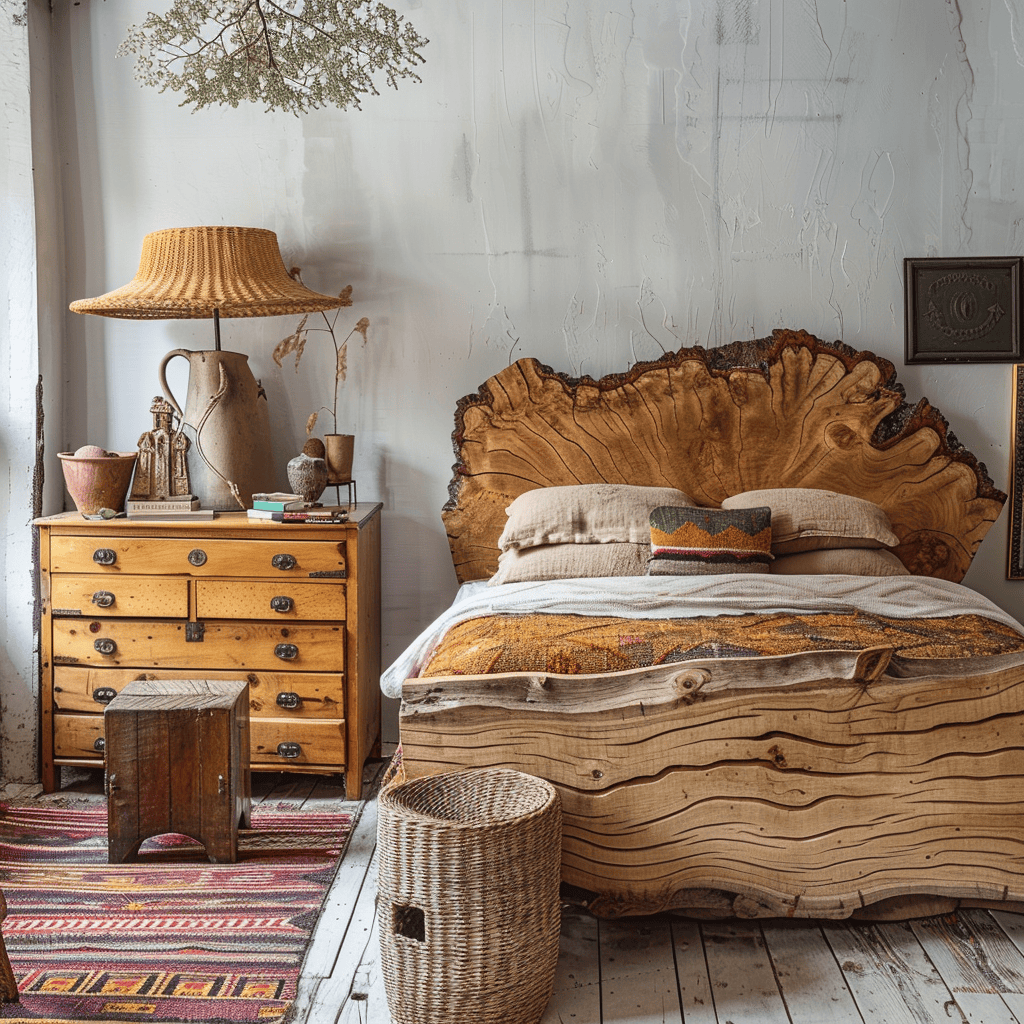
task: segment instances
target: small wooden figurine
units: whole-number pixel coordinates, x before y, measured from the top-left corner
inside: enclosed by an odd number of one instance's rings
[[[173,406],[164,398],[156,395],[150,410],[153,415],[153,428],[141,435],[138,444],[139,454],[130,498],[136,500],[165,500],[188,501],[192,500],[186,455],[191,442],[184,433],[173,426]]]

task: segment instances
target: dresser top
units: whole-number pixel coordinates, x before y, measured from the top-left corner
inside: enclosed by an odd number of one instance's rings
[[[283,523],[270,520],[249,518],[245,512],[214,512],[214,519],[170,519],[164,520],[117,518],[105,520],[87,519],[79,512],[66,512],[33,520],[33,525],[72,530],[110,532],[154,532],[187,530],[194,535],[214,536],[222,532],[236,535],[241,531],[253,531],[268,539],[283,529],[294,530],[317,535],[363,527],[382,509],[382,503],[361,502],[350,506],[348,522],[333,524],[310,524],[301,522]]]

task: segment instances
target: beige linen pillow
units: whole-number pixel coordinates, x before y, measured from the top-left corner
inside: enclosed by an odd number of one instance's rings
[[[650,551],[650,543],[639,544],[616,542],[591,544],[562,543],[507,550],[499,556],[497,573],[489,581],[490,585],[517,582],[612,576],[641,576],[645,574]]]
[[[845,548],[821,549],[776,557],[770,568],[770,573],[789,574],[845,574],[865,576],[886,576],[911,575],[896,555],[885,549]]]
[[[532,489],[517,497],[506,509],[508,520],[498,542],[502,551],[562,543],[581,544],[628,543],[648,545],[650,540],[649,515],[654,508],[665,505],[694,505],[692,498],[674,488],[597,483]]]
[[[728,509],[765,505],[772,510],[772,552],[776,555],[823,549],[860,547],[877,548],[896,546],[899,542],[883,509],[870,501],[822,489],[800,488],[780,488],[748,491],[725,499],[720,507]]]

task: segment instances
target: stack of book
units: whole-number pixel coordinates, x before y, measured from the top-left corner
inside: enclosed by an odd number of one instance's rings
[[[326,524],[346,522],[348,517],[348,509],[344,506],[326,506],[307,502],[299,495],[279,492],[253,494],[253,507],[246,512],[250,519],[272,522],[302,522],[314,524]]]
[[[200,508],[199,499],[191,495],[182,495],[166,498],[128,499],[125,504],[125,511],[128,519],[147,520],[210,520],[214,518],[213,510]]]

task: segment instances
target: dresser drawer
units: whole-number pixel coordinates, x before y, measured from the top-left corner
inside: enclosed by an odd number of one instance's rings
[[[250,716],[255,717],[273,717],[283,721],[293,718],[339,718],[344,716],[344,679],[341,673],[244,672],[225,670],[202,670],[189,673],[179,669],[155,669],[144,671],[130,669],[59,666],[54,669],[53,702],[57,712],[102,713],[104,707],[130,681],[144,679],[166,679],[199,678],[215,680],[246,680],[249,684]]]
[[[103,714],[54,714],[54,726],[53,753],[55,757],[64,759],[103,758]]]
[[[113,667],[203,669],[329,671],[344,663],[345,630],[343,625],[320,624],[316,625],[291,624],[283,626],[267,623],[217,621],[193,623],[148,620],[53,618],[52,623],[52,652],[55,665],[109,666]]]
[[[186,618],[188,614],[188,580],[184,578],[157,578],[142,576],[70,576],[58,575],[51,578],[51,613],[58,617],[103,617],[116,616]]]
[[[344,720],[323,721],[292,719],[265,719],[250,719],[250,760],[253,767],[265,770],[282,770],[298,766],[334,766],[345,763],[346,741]],[[104,719],[102,714],[59,714],[54,715],[54,757],[68,760],[101,759],[103,754]]]
[[[346,569],[345,541],[306,541],[285,537],[274,540],[147,538],[113,535],[106,537],[52,537],[50,545],[50,569],[52,573],[100,573],[111,576],[127,574],[234,577],[303,578],[320,573],[343,577]]]
[[[334,765],[346,762],[345,720],[328,721],[260,718],[250,720],[251,762],[253,768],[280,770],[303,765]]]
[[[196,586],[196,614],[199,619],[225,619],[230,618],[249,619],[343,621],[346,615],[346,598],[344,585],[328,583],[312,583],[289,579],[278,582],[263,582],[232,580],[198,580]]]

